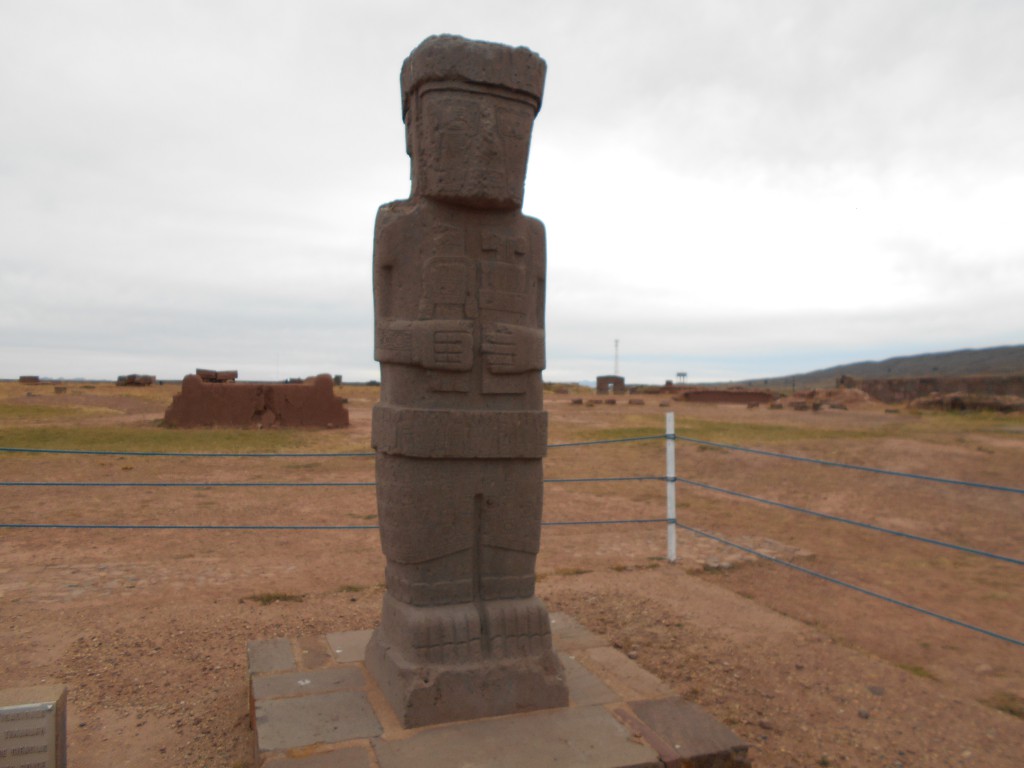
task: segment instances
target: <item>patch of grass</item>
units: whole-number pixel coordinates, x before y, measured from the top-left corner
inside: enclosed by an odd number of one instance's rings
[[[1010,692],[1004,691],[1000,691],[985,699],[981,700],[981,703],[1005,713],[1018,718],[1024,719],[1024,699]]]
[[[896,665],[902,669],[918,677],[934,680],[938,680],[938,678],[931,672],[925,668],[919,665],[901,664]]]
[[[305,596],[280,592],[268,592],[250,595],[242,599],[258,603],[265,606],[278,602],[303,602]]]
[[[135,452],[258,453],[301,452],[305,433],[295,430],[261,430],[214,428],[188,429],[168,429],[157,427],[80,426],[70,427],[39,426],[0,428],[0,446],[46,449],[96,450]]]
[[[114,409],[99,407],[81,407],[58,405],[49,405],[6,401],[0,403],[0,420],[9,421],[39,421],[62,422],[83,417],[105,415],[116,415],[121,413]]]
[[[360,592],[365,590],[367,588],[365,586],[357,585],[347,585],[341,585],[338,590],[341,593],[355,593]]]
[[[555,570],[555,574],[561,576],[572,576],[588,574],[592,572],[591,570],[579,568],[560,568]]]

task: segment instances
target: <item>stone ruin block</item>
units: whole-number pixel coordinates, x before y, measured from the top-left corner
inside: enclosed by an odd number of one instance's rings
[[[202,381],[210,383],[228,383],[236,381],[238,377],[238,372],[233,370],[218,371],[207,369],[196,368],[196,374]]]
[[[41,383],[40,377],[35,375],[23,375],[19,377],[19,384],[33,385],[37,385]]]
[[[278,427],[322,427],[335,428],[349,426],[349,417],[343,399],[334,395],[332,377],[326,373],[297,384],[269,383],[235,383],[226,379],[219,382],[205,381],[198,375],[189,375],[183,380],[181,392],[175,396],[165,414],[163,425],[173,427],[208,427],[217,426],[261,428]],[[237,372],[229,372],[236,378]]]
[[[150,375],[132,374],[118,376],[116,383],[117,386],[151,386],[156,382],[155,376]]]
[[[767,390],[733,388],[735,389],[703,388],[697,389],[686,389],[679,395],[675,399],[687,402],[717,404],[741,404],[745,405],[771,403],[777,398],[771,391]]]

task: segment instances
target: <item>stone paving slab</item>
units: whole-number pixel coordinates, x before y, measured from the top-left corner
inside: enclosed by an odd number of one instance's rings
[[[593,633],[588,630],[567,614],[560,612],[552,612],[550,616],[553,644],[558,651],[574,651],[605,646],[609,643],[607,639]]]
[[[262,755],[270,752],[320,744],[340,743],[348,740],[378,736],[383,730],[364,691],[341,691],[293,698],[255,700],[255,717],[257,736],[257,753]]]
[[[662,764],[654,750],[645,744],[631,739],[629,731],[605,709],[596,706],[538,711],[521,715],[450,724],[446,727],[425,729],[404,740],[374,739],[372,743],[381,768],[474,768],[485,765],[489,768],[561,768],[567,765],[594,768],[661,768]]]
[[[250,641],[247,646],[249,662],[250,674],[260,674],[296,670],[297,666],[290,640],[283,638],[274,638],[272,639]]]
[[[252,682],[252,695],[256,701],[262,700],[316,694],[342,690],[358,690],[366,688],[366,680],[363,671],[356,667],[335,667],[335,668],[287,673],[253,677]]]
[[[670,687],[563,613],[552,614],[553,643],[563,663],[570,696],[570,706],[513,715],[404,730],[364,666],[364,652],[371,630],[344,632],[293,640],[279,639],[249,642],[250,716],[254,731],[255,768],[481,768],[543,768],[586,766],[593,768],[748,768],[747,747],[733,733],[697,706],[678,697]]]
[[[590,648],[580,652],[576,657],[582,664],[599,677],[625,701],[671,696],[674,692],[671,688],[657,677],[643,669],[635,662],[619,651],[609,646],[597,648]]]
[[[617,709],[616,715],[640,734],[657,750],[664,765],[668,768],[689,768],[693,766],[718,765],[713,761],[720,756],[730,756],[736,766],[746,765],[747,746],[729,729],[699,707],[678,697],[629,703],[628,711]]]
[[[369,747],[349,747],[301,756],[288,757],[288,756],[272,758],[264,764],[264,768],[373,768]]]
[[[620,696],[613,691],[596,676],[584,667],[578,660],[562,652],[559,656],[566,674],[566,678],[570,693],[570,703],[576,706],[584,706],[613,703],[621,700]]]
[[[363,662],[366,647],[373,630],[359,630],[355,631],[331,633],[326,635],[327,646],[334,652],[334,659],[335,663],[356,662]]]

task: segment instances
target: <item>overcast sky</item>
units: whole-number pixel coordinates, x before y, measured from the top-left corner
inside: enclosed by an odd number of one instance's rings
[[[274,379],[330,372],[355,381],[379,377],[372,353],[371,252],[376,208],[410,193],[398,88],[401,62],[425,36],[442,32],[530,47],[549,63],[545,98],[534,129],[524,211],[545,221],[548,235],[547,381],[577,381],[612,372],[619,339],[619,372],[632,382],[660,382],[686,370],[691,381],[733,380],[801,372],[847,362],[953,349],[1024,343],[1024,2],[1017,0],[667,0],[663,2],[386,0],[358,1],[0,0],[0,379],[25,375],[104,378],[135,372],[177,379],[197,368],[237,369],[244,379]]]

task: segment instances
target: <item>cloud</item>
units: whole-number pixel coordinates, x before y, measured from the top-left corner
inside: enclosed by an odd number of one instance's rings
[[[204,365],[303,375],[323,370],[372,379],[370,261],[375,208],[409,192],[398,80],[400,61],[426,35],[445,31],[532,47],[549,61],[547,89],[534,138],[525,209],[547,224],[549,375],[590,378],[610,358],[613,338],[637,359],[637,378],[659,381],[682,367],[696,378],[746,378],[849,354],[864,357],[1020,341],[1024,328],[1017,298],[1024,290],[1018,202],[1024,195],[1024,51],[1016,37],[1024,24],[1024,6],[1014,0],[968,4],[936,0],[877,0],[840,4],[809,0],[650,2],[638,6],[607,2],[487,4],[465,0],[369,2],[73,3],[44,1],[0,3],[0,271],[0,374],[112,376],[145,366],[166,377]]]

